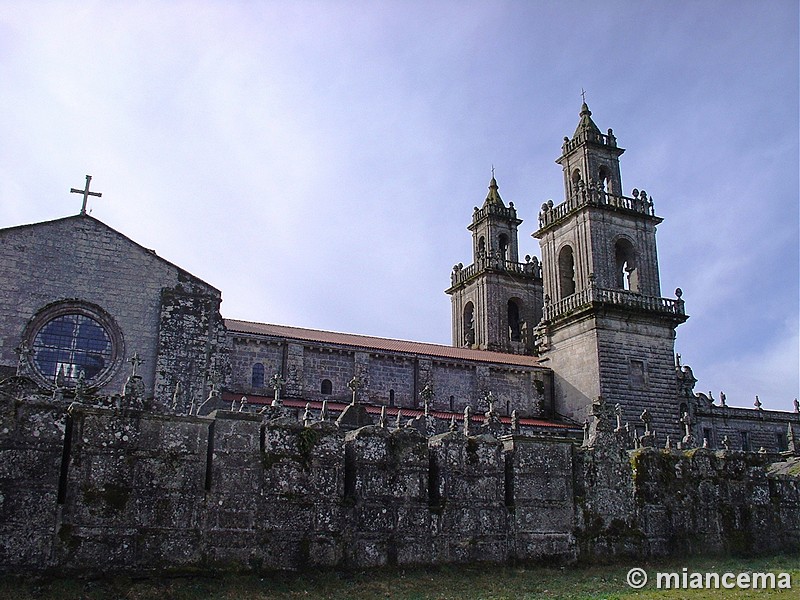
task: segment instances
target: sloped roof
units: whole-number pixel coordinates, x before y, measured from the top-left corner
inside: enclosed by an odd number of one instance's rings
[[[426,355],[446,359],[464,360],[527,367],[535,367],[544,368],[537,357],[463,348],[459,348],[437,344],[393,339],[309,329],[287,326],[229,319],[225,319],[225,325],[229,331],[246,334],[260,335],[351,347],[419,355]]]

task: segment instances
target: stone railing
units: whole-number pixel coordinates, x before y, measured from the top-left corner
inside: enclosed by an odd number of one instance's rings
[[[585,206],[609,207],[633,212],[656,218],[654,210],[653,200],[645,192],[634,189],[632,197],[611,194],[603,190],[601,186],[591,181],[588,185],[579,182],[577,191],[564,202],[556,206],[550,201],[542,205],[539,215],[539,228],[543,229],[561,220],[573,212]]]
[[[617,306],[626,308],[679,316],[685,316],[685,306],[680,289],[676,290],[677,299],[673,299],[643,295],[633,292],[617,289],[606,289],[590,285],[582,290],[556,302],[549,303],[546,299],[543,311],[543,320],[548,321],[576,310],[596,303]]]
[[[517,220],[517,213],[515,208],[513,202],[510,202],[508,208],[500,204],[487,204],[481,208],[475,207],[473,214],[473,222],[476,223],[489,215],[498,216],[506,219]]]
[[[598,131],[588,130],[584,130],[580,131],[571,139],[565,137],[562,146],[562,154],[566,155],[573,150],[586,142],[617,148],[617,140],[610,128],[607,136]]]
[[[451,285],[455,286],[465,282],[486,270],[491,270],[504,272],[528,278],[541,279],[541,266],[536,256],[524,263],[520,263],[503,259],[497,256],[491,256],[485,255],[477,257],[474,263],[465,267],[460,264],[455,265],[451,274]]]

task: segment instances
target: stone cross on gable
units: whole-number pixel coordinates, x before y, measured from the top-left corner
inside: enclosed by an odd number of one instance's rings
[[[347,386],[352,392],[352,399],[351,404],[357,404],[358,398],[358,390],[362,388],[363,384],[362,380],[359,377],[355,376],[348,382]]]
[[[82,206],[80,214],[85,216],[86,212],[87,201],[89,196],[101,197],[103,193],[89,191],[90,184],[92,177],[91,175],[86,175],[86,181],[85,188],[82,190],[74,188],[70,188],[70,193],[74,193],[83,194],[83,201]]]
[[[132,370],[131,377],[137,377],[137,370],[139,366],[145,362],[144,360],[140,358],[138,352],[135,352],[131,358],[127,361],[132,364]]]
[[[284,380],[278,372],[271,377],[269,382],[270,386],[274,388],[274,396],[272,406],[280,406],[280,401],[281,389],[286,384],[286,380]]]

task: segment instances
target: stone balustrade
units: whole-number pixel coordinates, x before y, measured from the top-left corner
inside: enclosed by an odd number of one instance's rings
[[[587,186],[580,181],[578,189],[569,199],[554,207],[551,200],[543,205],[539,215],[539,226],[540,230],[548,227],[560,221],[570,214],[585,206],[609,207],[646,215],[655,218],[654,206],[652,200],[645,191],[634,190],[632,197],[611,194],[605,191],[592,181]]]
[[[548,321],[569,313],[586,306],[597,303],[666,314],[681,316],[685,315],[685,303],[681,298],[673,299],[651,296],[647,296],[626,290],[601,288],[591,285],[557,302],[545,303],[543,311],[543,320]]]
[[[508,260],[495,256],[484,255],[477,257],[474,263],[464,267],[460,264],[455,266],[451,274],[451,285],[455,286],[464,283],[482,272],[486,270],[502,271],[524,277],[539,279],[541,278],[541,265],[535,257],[530,261],[523,263]]]

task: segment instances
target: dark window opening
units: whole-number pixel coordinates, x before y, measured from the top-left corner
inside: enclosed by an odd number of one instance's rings
[[[573,252],[571,247],[567,245],[563,247],[559,253],[558,261],[559,277],[559,289],[562,299],[567,297],[575,293],[575,283],[574,260]]]
[[[507,235],[501,234],[499,237],[499,250],[501,258],[505,261],[509,260],[509,239]]]
[[[616,288],[637,292],[639,288],[638,274],[636,262],[636,254],[632,244],[628,240],[620,239],[615,245],[616,283]]]
[[[395,404],[395,390],[390,388],[389,393],[389,406],[394,408]]]
[[[265,376],[265,371],[263,363],[256,363],[252,367],[251,382],[252,388],[260,388],[264,386]]]
[[[631,388],[638,389],[646,388],[645,369],[645,365],[643,361],[639,360],[635,360],[631,359],[629,365],[629,379]]]
[[[329,395],[332,394],[332,382],[328,379],[323,379],[321,383],[321,394],[325,395]]]
[[[750,451],[750,445],[749,432],[745,431],[740,431],[741,441],[741,449],[744,451]]]
[[[455,399],[453,395],[450,395],[449,400],[449,409],[451,412],[454,411],[454,401]]]
[[[508,324],[509,340],[515,342],[521,341],[521,329],[520,312],[519,307],[514,300],[509,300],[507,304],[507,314]]]
[[[474,305],[470,302],[468,302],[464,309],[463,321],[464,341],[463,339],[464,345],[469,346],[473,345],[475,342],[474,309]]]

